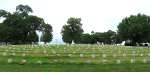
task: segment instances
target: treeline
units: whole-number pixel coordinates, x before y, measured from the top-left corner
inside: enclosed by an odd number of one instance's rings
[[[67,43],[73,43],[71,42],[78,43],[82,43],[86,44],[88,43],[92,44],[96,43],[111,44],[117,44],[123,42],[121,41],[125,41],[125,45],[133,46],[138,45],[142,45],[142,43],[149,43],[150,41],[150,16],[148,16],[144,14],[139,14],[135,15],[132,15],[129,17],[124,18],[122,21],[122,22],[119,23],[117,32],[116,32],[109,30],[106,32],[91,32],[91,34],[84,34],[84,32],[82,28],[81,19],[82,18],[76,18],[72,17],[68,19],[67,24],[63,26],[61,33],[62,35],[63,41]]]
[[[109,30],[106,32],[96,32],[92,31],[89,35],[89,33],[84,33],[84,30],[82,29],[81,18],[78,18],[72,17],[68,19],[67,24],[63,26],[61,33],[62,35],[63,41],[70,44],[74,42],[74,43],[81,44],[97,44],[95,43],[104,44],[112,44],[121,43],[121,40],[117,34],[117,32],[110,30]]]
[[[126,17],[120,22],[118,26],[118,30],[116,32],[111,30],[109,30],[105,32],[96,32],[92,31],[91,33],[84,33],[84,31],[82,27],[81,18],[72,17],[68,18],[67,23],[63,26],[61,31],[62,39],[65,43],[69,43],[69,44],[73,43],[80,44],[97,44],[95,43],[104,44],[117,44],[123,42],[121,41],[126,41],[126,44],[129,45],[135,45],[147,42],[150,42],[150,16],[148,16],[144,14],[139,14],[135,15],[132,15],[128,17]],[[44,22],[44,20],[43,18],[30,14],[34,12],[33,11],[31,7],[27,5],[19,5],[16,7],[16,11],[12,13],[9,12],[4,10],[0,10],[0,18],[4,20],[0,23],[0,43],[4,43],[9,44],[7,43],[14,44],[27,44],[36,43],[38,42],[38,38],[37,31],[43,32],[42,33],[41,41],[45,42],[46,43],[52,41],[53,36],[52,33],[52,26],[49,24]]]
[[[85,44],[117,44],[122,42],[119,37],[118,37],[116,32],[111,30],[106,31],[108,32],[96,32],[92,31],[91,34],[87,33],[81,35],[80,43]]]

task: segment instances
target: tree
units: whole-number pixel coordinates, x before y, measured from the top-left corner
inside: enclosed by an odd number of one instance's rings
[[[86,34],[82,34],[81,36],[80,43],[85,44],[92,44],[96,43],[95,39],[94,39],[93,35],[91,35],[87,33]]]
[[[113,30],[109,30],[106,32],[98,32],[92,33],[93,39],[94,44],[95,43],[100,42],[106,44],[112,44],[113,43],[114,45],[115,41],[116,37],[115,39],[116,35],[116,32],[112,31]]]
[[[118,42],[119,42],[119,40],[117,36],[116,32],[112,31],[113,30],[109,30],[106,32],[96,32],[92,31],[91,34],[85,33],[87,34],[82,34],[80,38],[80,42],[78,43],[89,44],[94,44],[100,42],[98,43],[110,44],[114,44]]]
[[[0,42],[8,42],[6,40],[9,38],[8,33],[10,30],[7,26],[2,23],[0,23]]]
[[[44,26],[44,30],[43,34],[42,39],[45,43],[52,41],[52,26],[48,24],[45,24]]]
[[[150,17],[146,15],[142,14],[137,14],[139,15],[132,15],[129,17],[124,18],[120,24],[119,22],[118,29],[118,33],[122,39],[123,40],[131,40],[131,42],[135,44],[135,43],[139,43],[144,42],[149,40],[150,32]]]
[[[81,18],[76,18],[72,17],[70,18],[69,18],[66,25],[64,25],[61,32],[63,41],[67,43],[71,43],[73,40],[75,43],[79,43],[81,35],[82,35],[83,31],[81,22]]]
[[[35,31],[30,31],[27,36],[27,43],[33,43],[34,41],[34,43],[38,41],[38,37]]]
[[[18,5],[16,8],[16,13],[22,14],[22,16],[24,16],[28,15],[28,14],[33,12],[32,8],[30,6],[26,5]]]
[[[115,42],[116,32],[115,32],[111,30],[107,30],[109,31],[105,32],[106,36],[105,35],[106,41],[104,41],[108,44],[115,44]]]
[[[37,42],[38,40],[38,35],[36,33],[37,30],[44,32],[46,31],[44,30],[45,28],[46,23],[44,22],[43,18],[38,17],[33,15],[30,15],[28,14],[33,12],[31,7],[30,7],[27,5],[19,5],[16,7],[16,11],[12,13],[10,13],[4,10],[0,10],[0,17],[4,18],[4,20],[0,25],[0,40],[6,42],[6,43],[9,42],[12,44],[24,44],[28,43]],[[52,31],[52,27],[49,27],[51,31],[50,31],[49,30],[49,35],[50,33],[52,37],[52,35],[51,33]]]

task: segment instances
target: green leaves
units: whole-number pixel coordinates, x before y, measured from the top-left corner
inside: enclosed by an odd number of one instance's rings
[[[43,27],[44,31],[43,29],[44,33],[43,31],[42,41],[46,42],[44,43],[52,41],[52,36],[53,38],[52,33],[53,29],[52,31],[52,26],[49,24],[44,24]]]
[[[26,5],[18,5],[16,8],[16,12],[22,14],[24,16],[28,15],[28,14],[33,12],[32,8],[30,6]]]
[[[66,25],[64,25],[61,32],[63,41],[67,43],[72,43],[70,42],[75,41],[75,43],[78,43],[80,39],[80,37],[83,32],[81,21],[81,18],[76,18],[70,17],[68,20]]]
[[[122,39],[126,40],[129,39],[135,42],[142,42],[150,40],[148,38],[150,35],[150,31],[149,33],[150,29],[150,23],[149,25],[150,21],[150,17],[143,14],[144,15],[141,14],[137,14],[139,15],[131,15],[131,16],[124,19],[122,21],[118,26],[118,31],[119,35],[123,38]]]
[[[38,30],[42,31],[43,33],[47,33],[47,31],[50,36],[50,39],[48,35],[48,38],[50,42],[52,38],[52,36],[51,31],[52,33],[52,28],[51,26],[46,24],[43,19],[44,18],[36,17],[38,16],[29,15],[29,13],[33,12],[31,8],[27,5],[18,5],[16,8],[16,12],[12,13],[10,13],[4,10],[0,10],[0,15],[1,17],[5,17],[5,19],[1,25],[0,26],[1,27],[2,27],[0,30],[0,40],[1,40],[7,43],[8,42],[10,42],[12,44],[23,44],[35,42],[38,42],[38,36],[35,31]]]

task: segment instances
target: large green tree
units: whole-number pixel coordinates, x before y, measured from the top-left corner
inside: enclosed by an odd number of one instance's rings
[[[45,24],[43,29],[45,30],[43,30],[44,32],[43,31],[42,41],[45,43],[52,41],[52,26],[49,24]]]
[[[16,7],[16,11],[12,13],[8,12],[4,10],[0,10],[0,17],[3,18],[4,18],[4,20],[0,25],[1,29],[0,27],[0,40],[7,43],[8,42],[12,44],[22,44],[36,42],[38,41],[38,35],[36,33],[37,30],[44,32],[45,26],[46,24],[42,18],[32,15],[29,14],[33,12],[32,8],[27,5],[19,5]],[[53,28],[51,27],[50,27],[51,29]],[[50,33],[51,35],[51,32]]]
[[[137,14],[139,15],[132,15],[129,17],[124,18],[122,21],[122,22],[119,23],[118,28],[118,35],[124,40],[131,40],[131,42],[135,43],[139,43],[149,41],[150,37],[149,39],[150,35],[150,17],[146,15],[142,14]]]
[[[67,43],[72,43],[73,40],[75,43],[79,43],[81,35],[82,35],[83,31],[81,22],[81,18],[70,17],[68,20],[66,25],[64,25],[61,32],[63,41]]]

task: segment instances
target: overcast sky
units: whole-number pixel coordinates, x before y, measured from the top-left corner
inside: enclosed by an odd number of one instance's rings
[[[44,18],[45,22],[51,24],[53,28],[53,32],[54,38],[52,42],[59,42],[61,41],[61,37],[60,32],[63,25],[66,24],[67,19],[70,17],[78,17],[82,19],[83,28],[85,33],[90,33],[92,30],[96,32],[102,32],[106,31],[110,29],[115,31],[117,30],[117,26],[122,19],[131,15],[135,15],[139,13],[150,15],[150,1],[148,0],[0,0],[0,9],[2,9],[6,10],[10,12],[14,12],[15,11],[15,7],[20,4],[28,5],[32,8],[34,12],[33,15],[35,15]]]

